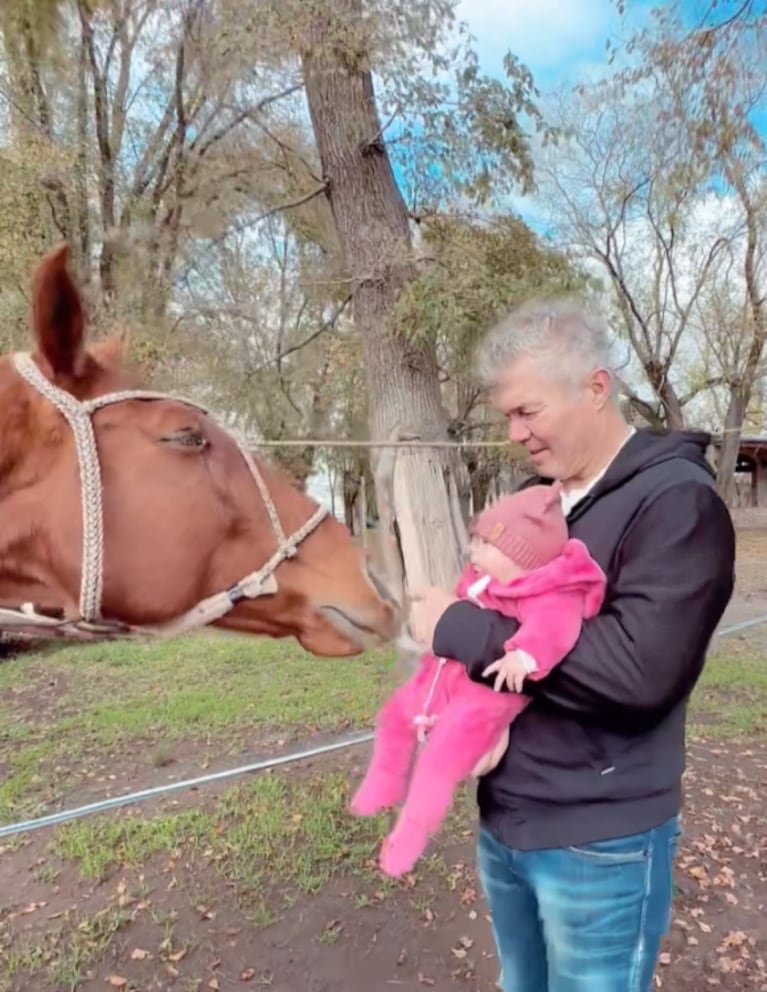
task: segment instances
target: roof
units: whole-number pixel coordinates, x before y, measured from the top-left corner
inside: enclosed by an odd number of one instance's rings
[[[742,434],[739,440],[740,445],[743,446],[767,447],[767,434],[757,435]],[[712,444],[717,445],[722,443],[722,436],[712,435]]]

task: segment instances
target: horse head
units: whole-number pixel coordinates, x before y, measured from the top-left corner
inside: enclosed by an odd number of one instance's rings
[[[180,631],[207,624],[231,631],[273,637],[294,636],[308,652],[325,656],[348,656],[392,639],[398,628],[398,610],[382,584],[369,573],[363,553],[354,545],[347,530],[279,472],[250,455],[233,436],[195,403],[146,391],[126,362],[123,336],[87,345],[83,300],[68,270],[68,247],[62,244],[44,257],[33,274],[31,312],[34,349],[28,354],[0,357],[0,605],[24,628],[24,608],[31,631],[45,633],[43,620],[73,635]]]

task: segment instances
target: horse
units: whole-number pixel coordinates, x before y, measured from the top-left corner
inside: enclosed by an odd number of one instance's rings
[[[142,389],[140,377],[126,358],[126,335],[120,331],[101,341],[87,342],[84,300],[71,271],[66,241],[45,254],[32,271],[30,319],[34,347],[29,351],[0,356],[0,629],[49,638],[100,639],[178,635],[204,627],[269,638],[294,637],[309,654],[324,657],[351,657],[394,640],[400,625],[399,606],[342,524],[292,484],[288,476],[255,457],[205,410],[192,401]]]

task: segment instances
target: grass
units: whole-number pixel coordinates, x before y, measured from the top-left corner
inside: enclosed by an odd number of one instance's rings
[[[370,870],[386,828],[384,817],[360,820],[348,816],[348,778],[343,772],[308,777],[286,773],[265,775],[248,784],[227,790],[214,804],[204,804],[185,811],[146,816],[121,814],[74,821],[56,830],[45,854],[63,867],[74,866],[82,879],[103,884],[116,873],[128,874],[141,886],[170,874],[176,900],[188,905],[227,903],[248,926],[263,927],[276,922],[295,901],[319,892],[333,878]],[[93,917],[70,918],[36,936],[4,937],[0,920],[0,990],[23,987],[12,983],[43,975],[58,990],[76,990],[91,973],[91,965],[104,958],[108,945],[124,924],[136,918],[138,910],[111,905]],[[152,906],[147,895],[139,905],[172,928],[175,915]],[[396,882],[377,882],[369,903],[381,900],[397,888]],[[325,932],[317,938],[328,942],[334,934]],[[158,889],[171,888],[166,877]]]
[[[731,640],[710,656],[694,694],[690,710],[690,727],[692,732],[711,737],[753,736],[767,733],[767,657],[763,649],[748,637]]]
[[[169,941],[179,906],[227,905],[251,926],[271,925],[293,904],[324,889],[331,880],[358,876],[352,888],[359,911],[410,884],[378,881],[372,870],[387,823],[384,817],[361,821],[348,815],[349,777],[345,771],[302,771],[293,768],[265,774],[225,791],[213,803],[201,795],[193,807],[148,813],[145,806],[68,823],[48,835],[38,880],[54,882],[64,878],[96,886],[108,904],[87,914],[68,908],[61,919],[41,922],[28,933],[11,931],[0,916],[0,990],[38,987],[75,992],[102,967],[139,913],[149,913]],[[36,655],[29,653],[0,665],[0,766],[6,770],[0,789],[0,822],[16,818],[58,792],[69,806],[81,801],[76,793],[66,794],[90,767],[108,773],[114,762],[133,761],[132,787],[141,788],[152,766],[170,762],[176,743],[193,749],[200,743],[220,754],[271,733],[285,740],[305,737],[310,732],[370,726],[377,706],[393,682],[392,659],[383,653],[346,660],[313,659],[289,642],[255,642],[202,636],[177,642],[66,647]],[[767,732],[767,659],[758,640],[745,637],[723,640],[710,658],[690,706],[692,732],[710,736],[752,735]],[[466,796],[458,798],[435,854],[421,862],[419,877],[433,880],[412,893],[416,909],[428,908],[430,885],[457,885],[440,851],[474,825]],[[129,905],[110,895],[116,875],[142,890],[141,898]],[[320,943],[334,943],[339,935],[331,920],[315,937]],[[23,854],[22,844],[5,850]]]
[[[172,761],[172,745],[177,742],[200,742],[220,754],[240,750],[271,735],[287,741],[311,734],[370,724],[391,680],[392,657],[383,653],[371,653],[356,659],[316,659],[291,642],[255,641],[202,635],[184,640],[146,644],[118,643],[89,646],[69,646],[39,655],[24,655],[0,665],[0,693],[5,699],[0,718],[0,760],[9,772],[0,786],[0,820],[33,812],[95,768],[108,772],[110,754],[136,752],[140,762],[162,767]]]
[[[0,931],[0,992],[6,992],[17,978],[32,978],[45,974],[57,992],[77,992],[82,982],[91,975],[91,970],[103,957],[115,936],[131,919],[131,914],[123,909],[111,907],[96,913],[77,917],[73,914],[56,925],[47,927],[44,933],[26,936],[4,947],[3,935]],[[25,985],[26,989],[35,985]]]
[[[380,652],[342,660],[312,658],[292,642],[256,641],[202,635],[179,641],[68,646],[36,655],[25,654],[0,664],[0,762],[6,774],[0,783],[0,821],[35,814],[90,777],[108,778],[114,762],[131,760],[127,782],[135,786],[137,777],[174,762],[174,745],[191,748],[204,765],[202,750],[221,756],[254,747],[305,738],[311,733],[370,726],[377,706],[393,683],[392,656]],[[767,731],[767,669],[762,652],[743,638],[724,641],[708,662],[691,707],[691,731],[718,736],[745,735]]]
[[[117,868],[139,868],[156,855],[178,853],[188,864],[201,859],[230,886],[239,906],[263,918],[267,906],[318,891],[335,872],[359,869],[375,852],[375,846],[382,836],[383,818],[360,820],[348,816],[348,778],[341,773],[304,778],[286,773],[264,775],[250,784],[227,790],[212,806],[201,806],[185,811],[148,817],[106,817],[74,821],[58,829],[51,850],[61,859],[76,862],[82,877],[101,882]]]

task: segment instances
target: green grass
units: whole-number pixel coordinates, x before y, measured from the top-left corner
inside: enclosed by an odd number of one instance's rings
[[[689,718],[691,732],[702,736],[715,737],[750,736],[767,734],[767,656],[758,643],[743,638],[730,640],[709,657],[692,699]]]
[[[135,751],[156,766],[168,765],[173,741],[197,741],[219,754],[235,751],[269,734],[291,741],[318,731],[337,731],[346,727],[371,725],[378,705],[391,684],[392,656],[378,652],[351,659],[318,659],[307,654],[293,642],[259,641],[201,635],[178,641],[72,646],[39,655],[26,654],[0,665],[0,694],[6,698],[0,718],[0,760],[10,772],[0,786],[0,820],[37,810],[97,763],[108,773],[110,754]]]
[[[274,890],[279,890],[278,902],[318,891],[335,872],[360,869],[365,860],[375,855],[377,842],[383,837],[384,817],[359,820],[348,815],[348,775],[339,772],[309,777],[284,772],[264,775],[249,784],[229,789],[212,805],[203,803],[189,810],[153,816],[107,816],[74,821],[58,828],[50,850],[59,858],[76,862],[83,878],[102,881],[119,868],[139,868],[156,855],[180,852],[186,861],[202,860],[231,887],[240,906],[254,908],[262,916],[267,903],[275,904]]]
[[[393,684],[392,659],[381,653],[343,660],[313,659],[291,643],[203,637],[176,642],[69,647],[37,655],[27,654],[0,665],[0,761],[7,773],[0,787],[0,822],[15,818],[52,796],[63,796],[66,806],[81,801],[70,789],[90,767],[108,773],[113,760],[135,760],[135,789],[145,784],[144,772],[171,759],[174,742],[202,742],[217,755],[270,733],[285,739],[303,738],[312,730],[336,731],[349,726],[369,727],[380,700]],[[38,924],[42,929],[12,935],[0,918],[0,991],[38,986],[74,992],[100,970],[139,913],[149,914],[170,940],[178,906],[228,905],[251,927],[272,924],[296,901],[321,891],[333,879],[359,875],[353,886],[358,910],[408,886],[404,883],[381,882],[373,868],[387,824],[385,816],[363,821],[348,814],[349,774],[319,770],[309,774],[294,768],[264,774],[225,791],[213,802],[200,795],[192,807],[149,814],[143,807],[70,822],[50,834],[42,870],[71,879],[72,870],[89,885],[96,883],[109,905]],[[707,736],[753,735],[767,732],[767,659],[756,642],[732,638],[710,657],[690,708],[692,732]],[[473,828],[475,811],[465,792],[456,801],[433,855],[418,866],[419,888],[409,897],[428,906],[431,884],[457,888],[452,869],[439,852]],[[152,894],[172,892],[160,906],[142,898],[126,907],[109,895],[117,877]],[[331,943],[339,936],[330,923],[316,938]]]
[[[93,965],[106,960],[109,943],[130,920],[150,917],[155,927],[163,923],[171,936],[178,913],[163,902],[163,893],[173,890],[171,906],[227,906],[248,927],[265,927],[277,921],[294,902],[317,893],[333,878],[363,875],[354,885],[358,909],[385,899],[408,884],[378,879],[372,868],[388,823],[384,816],[360,820],[348,814],[349,784],[346,772],[303,774],[289,771],[265,774],[248,784],[230,788],[214,802],[203,802],[191,809],[148,816],[121,813],[89,818],[63,825],[53,834],[45,855],[62,868],[74,865],[84,880],[100,883],[100,892],[111,893],[109,907],[85,918],[73,913],[54,925],[40,920],[37,936],[4,934],[0,920],[0,990],[41,985],[74,992],[93,972]],[[450,870],[437,853],[424,860],[419,869],[444,882]],[[121,907],[113,893],[127,890],[130,895],[138,885],[141,896]],[[318,941],[333,940],[333,932],[317,933]],[[459,803],[450,820],[454,825],[462,814]]]
[[[0,822],[41,811],[88,777],[109,775],[113,756],[137,755],[137,769],[170,765],[175,742],[188,742],[219,756],[255,747],[267,736],[293,742],[317,731],[331,732],[350,727],[370,727],[379,703],[393,683],[391,655],[373,652],[354,659],[316,659],[291,641],[249,640],[205,634],[176,641],[67,646],[37,654],[26,653],[0,665],[0,762],[6,771],[0,786]],[[693,699],[690,720],[693,733],[715,736],[747,735],[767,731],[767,661],[761,652],[741,639],[728,641],[709,660]]]
[[[28,979],[22,987],[32,989],[38,976],[45,975],[57,992],[77,992],[92,974],[92,968],[101,961],[116,934],[131,920],[131,914],[117,907],[78,917],[73,915],[46,928],[45,932],[22,937],[4,946],[3,936],[0,932],[0,992],[4,992],[20,979]]]

